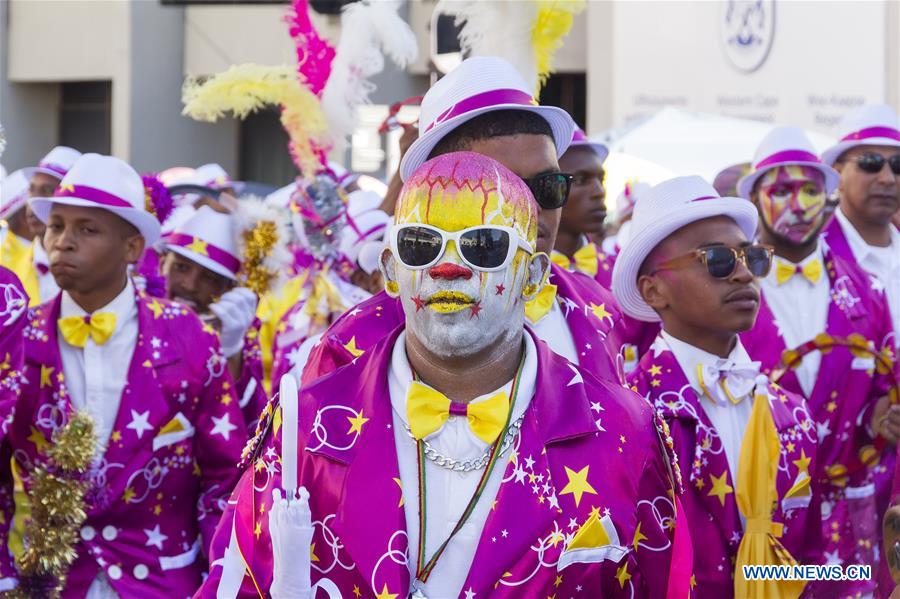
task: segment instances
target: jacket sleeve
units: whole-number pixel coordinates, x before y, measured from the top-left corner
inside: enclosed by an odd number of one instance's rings
[[[238,465],[242,449],[247,439],[246,427],[235,393],[235,387],[227,368],[208,368],[209,377],[201,392],[196,411],[195,472],[200,478],[200,496],[198,502],[198,522],[203,538],[203,548],[208,552],[215,528],[226,506],[228,497],[240,476]],[[212,351],[209,360],[223,360],[218,340],[214,333],[205,332],[203,340]]]
[[[238,400],[247,426],[248,434],[254,430],[258,419],[267,402],[267,396],[264,384],[264,375],[262,355],[260,344],[260,323],[258,319],[249,329],[245,337],[242,353],[242,366],[241,375],[236,384]]]

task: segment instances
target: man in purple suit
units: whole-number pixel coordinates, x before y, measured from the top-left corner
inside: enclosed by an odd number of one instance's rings
[[[72,548],[77,557],[68,570],[61,596],[101,598],[167,596],[188,596],[201,582],[209,540],[238,474],[235,466],[245,437],[245,427],[216,334],[182,304],[151,298],[136,290],[128,274],[128,265],[138,261],[145,246],[159,238],[160,225],[144,207],[144,188],[140,176],[128,165],[115,158],[87,153],[74,165],[52,197],[31,199],[34,214],[48,225],[45,239],[52,273],[63,292],[34,310],[24,331],[25,349],[24,382],[13,422],[4,444],[3,463],[14,457],[32,505],[46,500],[33,485],[35,469],[48,465],[48,450],[76,412],[92,420],[96,446],[94,460],[87,473],[88,490],[81,509],[87,514]],[[3,493],[4,529],[13,521],[9,491]],[[5,560],[3,566],[15,585],[16,573]],[[34,588],[34,580],[20,582]]]

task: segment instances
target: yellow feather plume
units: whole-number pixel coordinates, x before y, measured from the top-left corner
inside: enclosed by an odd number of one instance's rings
[[[563,40],[572,27],[574,15],[581,13],[586,6],[586,0],[541,0],[539,9],[532,31],[532,43],[538,75],[537,87],[535,97],[539,95],[541,89],[548,79],[553,67],[553,58],[555,53],[563,44]]]
[[[213,122],[229,113],[240,119],[268,105],[278,105],[282,108],[281,123],[290,136],[292,154],[296,165],[305,177],[312,177],[322,167],[318,151],[328,148],[330,142],[327,135],[328,127],[317,97],[297,81],[296,69],[286,66],[263,66],[252,64],[232,65],[228,70],[204,80],[189,77],[185,82],[182,93],[182,100],[185,106],[182,114],[199,121]]]

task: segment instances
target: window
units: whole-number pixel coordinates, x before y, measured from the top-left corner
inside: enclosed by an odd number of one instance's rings
[[[93,152],[104,154],[111,154],[111,81],[93,81],[91,82],[69,82],[61,84],[61,100],[59,110],[59,144],[73,147],[84,153]]]
[[[239,179],[270,184],[280,187],[293,181],[297,175],[297,170],[290,157],[288,146],[289,139],[280,122],[280,112],[276,109],[270,109],[251,114],[241,122],[240,129],[239,162]]]
[[[556,73],[551,76],[541,91],[539,100],[542,105],[558,106],[566,110],[581,127],[586,130],[586,73]]]

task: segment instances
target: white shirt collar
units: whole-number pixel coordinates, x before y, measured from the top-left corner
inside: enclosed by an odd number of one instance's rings
[[[750,363],[751,359],[738,337],[735,345],[727,358],[722,358],[680,340],[663,330],[661,336],[672,352],[692,388],[701,396],[704,392],[698,377],[697,364],[715,365],[730,361],[740,364]]]
[[[395,388],[405,390],[402,394],[391,394],[392,407],[403,423],[408,424],[406,412],[406,392],[413,378],[405,347],[406,331],[404,330],[398,337],[393,348],[389,375]],[[519,382],[519,388],[513,407],[511,422],[522,416],[530,403],[535,390],[537,367],[537,352],[535,344],[529,333],[525,331],[523,335],[525,348],[524,363]],[[512,380],[498,389],[475,398],[471,403],[483,402],[499,391],[511,392]]]
[[[33,264],[39,265],[49,266],[49,261],[48,254],[37,236],[32,242],[33,250]]]
[[[866,260],[872,252],[881,249],[887,249],[872,246],[865,241],[839,207],[836,211],[835,215],[847,240],[853,254],[860,263]],[[900,248],[900,233],[893,225],[889,226],[891,241],[891,247]]]
[[[126,287],[114,299],[105,306],[95,311],[94,313],[111,313],[115,314],[117,323],[121,323],[136,313],[136,308],[135,291],[130,277],[126,277]],[[64,318],[72,316],[86,316],[89,314],[77,304],[66,291],[62,291],[60,318]]]

